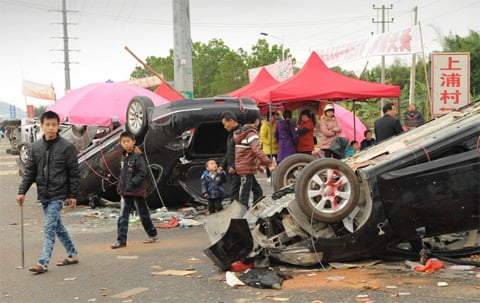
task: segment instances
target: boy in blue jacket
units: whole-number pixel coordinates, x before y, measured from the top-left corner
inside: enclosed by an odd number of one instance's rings
[[[223,208],[222,203],[224,195],[224,190],[223,185],[226,181],[226,175],[225,171],[217,172],[217,164],[215,160],[211,159],[206,162],[206,169],[203,173],[201,177],[202,187],[202,191],[203,195],[208,201],[208,212],[211,214],[222,210]]]

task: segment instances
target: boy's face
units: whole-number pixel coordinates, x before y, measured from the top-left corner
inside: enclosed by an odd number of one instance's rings
[[[217,165],[216,161],[212,160],[211,160],[207,162],[206,169],[209,171],[216,171],[217,169]]]
[[[367,132],[365,138],[368,140],[372,139],[372,133],[371,132]]]
[[[54,119],[44,119],[41,125],[45,135],[45,139],[48,140],[52,140],[56,138],[58,133],[59,128],[59,124],[57,120],[58,119],[52,118]]]
[[[352,147],[355,151],[359,151],[360,149],[360,147],[358,143],[354,143],[352,146]]]
[[[136,141],[132,139],[129,137],[122,137],[120,141],[120,144],[124,150],[128,153],[132,152],[134,150],[135,144]]]

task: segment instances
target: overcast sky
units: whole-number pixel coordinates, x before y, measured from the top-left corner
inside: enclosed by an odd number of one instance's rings
[[[207,42],[212,38],[222,39],[228,47],[234,50],[241,48],[249,52],[259,38],[266,38],[270,45],[283,42],[297,60],[297,66],[301,67],[312,51],[347,42],[369,37],[372,32],[377,33],[377,24],[372,23],[372,18],[379,22],[381,18],[373,8],[393,4],[393,8],[387,10],[390,18],[394,18],[394,22],[386,27],[392,32],[410,26],[413,21],[412,9],[418,6],[418,18],[421,23],[426,53],[440,49],[439,38],[451,32],[465,37],[469,30],[480,31],[480,0],[395,0],[388,2],[357,0],[322,1],[312,0],[190,0],[191,32],[193,41]],[[148,56],[165,57],[173,46],[172,0],[67,0],[67,9],[73,11],[68,14],[69,36],[79,38],[70,40],[70,60],[79,64],[71,64],[71,88],[77,88],[92,82],[111,80],[116,81],[128,80],[130,74],[137,64],[136,60],[123,49],[126,45],[143,60]],[[56,62],[63,62],[63,52],[58,50],[63,48],[62,36],[61,0],[0,0],[0,35],[2,39],[0,62],[0,100],[14,104],[24,109],[26,103],[37,105],[50,103],[38,99],[24,98],[21,92],[22,79],[54,85],[58,98],[64,95],[64,65]],[[355,69],[366,64],[367,59],[341,67],[348,69]],[[378,62],[372,57],[369,61],[369,68]],[[261,36],[259,32],[268,32],[272,37]]]

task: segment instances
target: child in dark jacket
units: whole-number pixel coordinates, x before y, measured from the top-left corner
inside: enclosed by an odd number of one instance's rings
[[[157,231],[151,220],[149,211],[145,200],[146,192],[144,182],[147,175],[147,166],[145,156],[138,147],[135,146],[135,137],[130,132],[123,132],[120,137],[120,144],[123,148],[121,166],[121,170],[118,182],[118,192],[122,197],[120,214],[117,225],[117,241],[110,248],[115,249],[126,246],[129,220],[129,215],[132,208],[135,207],[139,216],[144,229],[148,236],[142,243],[153,243],[157,238]]]
[[[203,195],[208,201],[208,211],[210,214],[223,210],[222,202],[224,197],[224,190],[223,185],[226,181],[226,173],[222,169],[221,173],[217,172],[217,164],[215,160],[211,159],[206,162],[206,169],[203,173],[201,177],[202,187],[202,191]]]

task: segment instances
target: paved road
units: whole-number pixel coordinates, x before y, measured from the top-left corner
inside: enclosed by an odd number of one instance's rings
[[[20,208],[14,202],[19,180],[15,163],[16,156],[6,155],[4,142],[0,147],[0,302],[24,303],[37,302],[54,303],[81,302],[240,302],[366,302],[366,295],[373,302],[424,302],[429,303],[480,302],[480,279],[476,277],[474,272],[453,272],[445,271],[428,275],[413,272],[405,267],[402,263],[381,263],[373,266],[343,270],[316,268],[308,270],[286,266],[274,267],[292,274],[294,278],[285,282],[281,290],[259,289],[246,286],[231,288],[224,281],[224,276],[201,251],[210,245],[203,227],[167,229],[159,231],[160,240],[152,244],[142,244],[145,234],[139,225],[132,224],[129,233],[128,247],[112,251],[109,246],[115,239],[115,208],[104,208],[92,210],[84,206],[74,210],[64,209],[63,217],[80,252],[81,259],[80,264],[66,267],[51,265],[48,273],[37,275],[31,273],[26,269],[35,264],[43,242],[42,226],[43,218],[40,207],[35,201],[35,188],[30,189],[24,209],[25,268],[18,268],[21,264]],[[195,273],[187,276],[163,275],[152,274],[168,270],[180,270],[195,269]],[[52,260],[60,260],[65,256],[61,244],[57,242]],[[448,287],[438,287],[437,282],[448,282]]]

